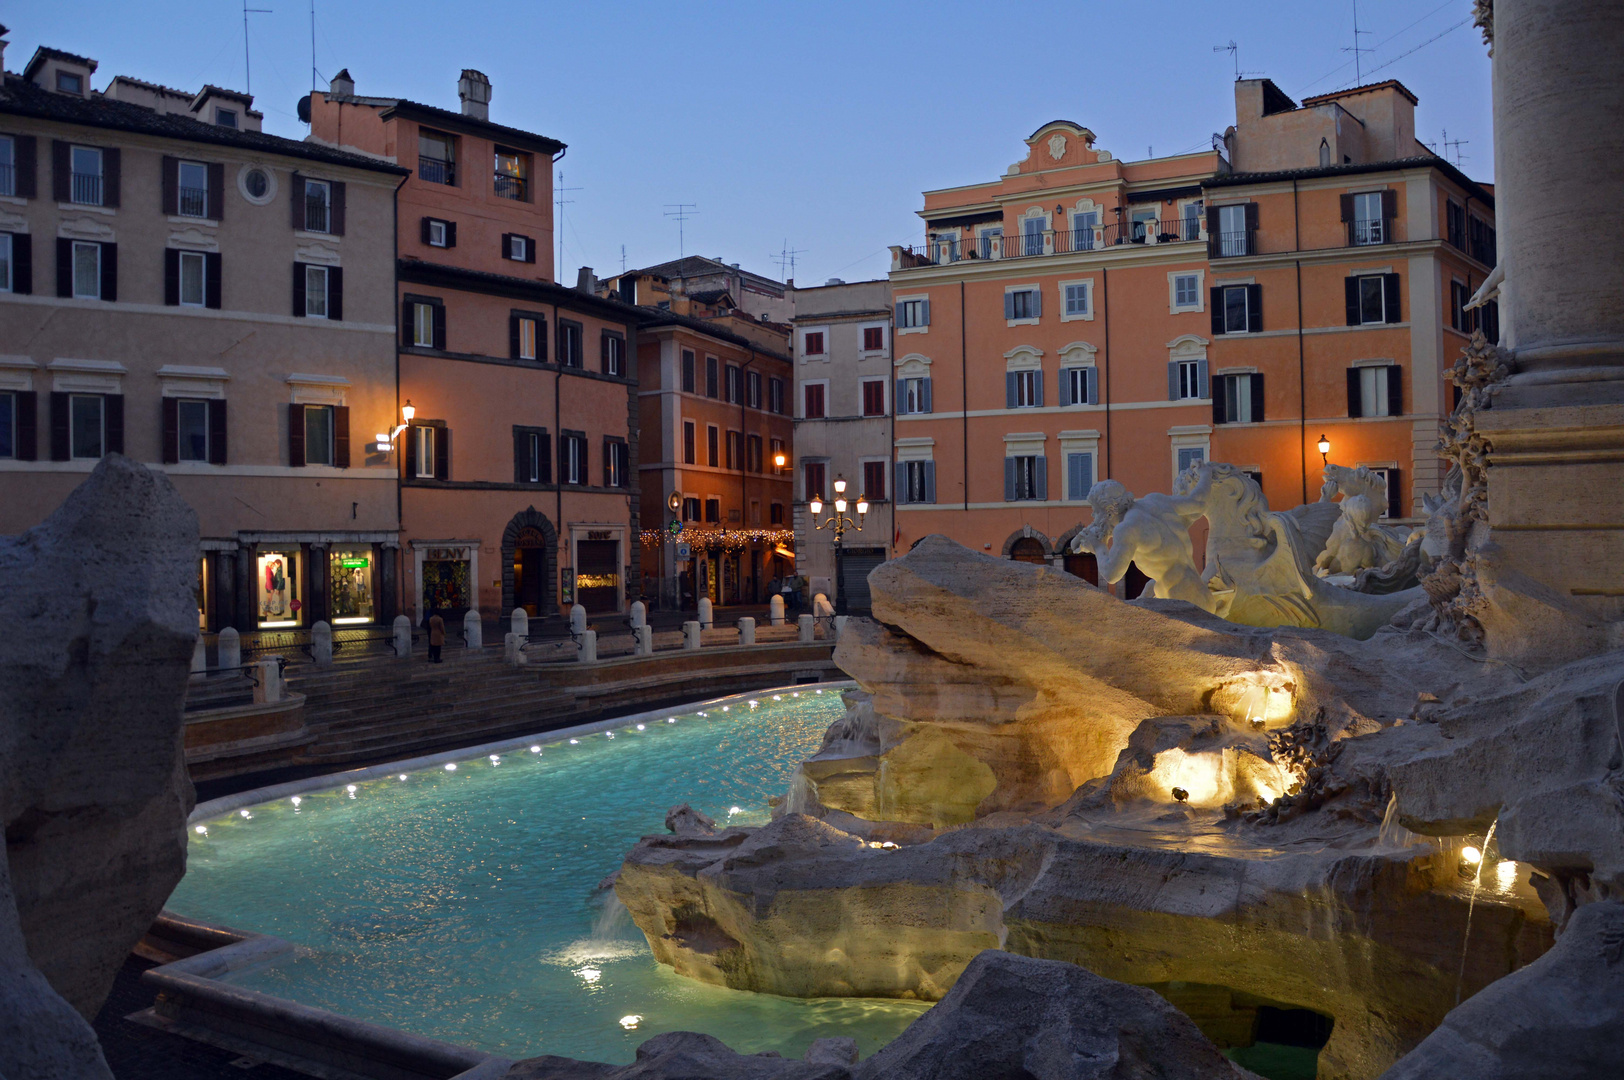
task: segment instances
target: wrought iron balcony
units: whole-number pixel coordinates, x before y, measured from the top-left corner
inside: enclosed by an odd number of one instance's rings
[[[99,174],[72,172],[71,177],[71,201],[76,204],[98,206],[103,204],[103,177]]]
[[[520,201],[526,201],[526,180],[522,177],[498,174],[495,177],[495,194],[499,197]]]
[[[178,213],[183,216],[188,216],[201,218],[206,215],[207,199],[207,188],[181,186],[178,190]]]
[[[418,173],[419,178],[427,182],[449,185],[455,185],[455,166],[451,161],[420,157]]]
[[[895,248],[894,268],[923,265],[939,265],[967,259],[1016,259],[1085,252],[1132,244],[1148,245],[1206,241],[1204,222],[1196,218],[1183,219],[1168,219],[1098,225],[1090,224],[1009,235],[982,236],[965,239],[932,239],[925,244]]]

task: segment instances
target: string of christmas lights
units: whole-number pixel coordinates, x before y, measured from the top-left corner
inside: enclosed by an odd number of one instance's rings
[[[753,543],[792,546],[796,535],[792,529],[751,528],[747,529],[687,529],[674,537],[664,530],[646,529],[640,532],[640,543],[645,547],[656,548],[665,542],[688,544],[693,551],[741,551]]]

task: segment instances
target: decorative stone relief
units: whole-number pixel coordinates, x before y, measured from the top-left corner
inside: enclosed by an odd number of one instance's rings
[[[1067,145],[1067,139],[1063,134],[1055,133],[1048,141],[1048,150],[1051,158],[1057,161],[1064,156]]]
[[[189,225],[185,228],[172,232],[168,238],[169,247],[217,252],[220,250],[217,236],[211,231],[207,232],[195,225]]]
[[[340,255],[336,249],[326,244],[318,242],[300,244],[295,251],[296,261],[324,265],[336,266],[340,264]]]
[[[109,242],[115,241],[115,232],[106,222],[93,217],[65,217],[59,222],[58,235],[63,238]]]

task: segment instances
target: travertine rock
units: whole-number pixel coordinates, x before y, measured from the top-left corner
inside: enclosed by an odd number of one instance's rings
[[[15,538],[0,538],[0,713],[0,817],[5,823],[12,891],[27,953],[56,991],[86,1019],[96,1014],[125,955],[145,931],[185,870],[185,821],[194,800],[182,753],[182,702],[197,626],[195,596],[197,536],[196,518],[165,477],[113,454],[41,525]],[[0,1040],[0,1071],[14,1076],[47,1075],[7,1069],[5,1040]]]
[[[695,834],[708,835],[716,833],[716,822],[707,815],[695,809],[689,803],[683,803],[673,807],[667,812],[665,823],[667,830],[674,834],[683,835]]]
[[[633,1065],[617,1066],[553,1057],[536,1058],[516,1063],[506,1075],[509,1080],[850,1080],[851,1070],[843,1064],[791,1060],[768,1054],[740,1055],[712,1036],[693,1032],[673,1032],[653,1037],[639,1046]]]

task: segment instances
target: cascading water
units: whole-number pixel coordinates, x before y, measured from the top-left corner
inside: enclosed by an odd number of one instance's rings
[[[797,769],[793,776],[788,790],[781,804],[782,814],[805,814],[811,794],[811,785],[804,772]]]
[[[611,888],[607,893],[603,907],[594,922],[589,940],[594,943],[607,943],[619,940],[626,930],[630,922],[630,912]]]
[[[890,783],[888,760],[881,758],[879,762],[876,778],[875,795],[876,811],[879,818],[884,819],[887,809],[887,794]]]
[[[1406,848],[1419,843],[1426,842],[1424,838],[1402,826],[1399,822],[1397,793],[1393,792],[1390,796],[1379,831],[1377,841],[1377,847]]]
[[[1481,885],[1483,865],[1488,861],[1490,848],[1498,822],[1497,816],[1487,831],[1477,862],[1469,898],[1468,912],[1462,950],[1460,967],[1457,979],[1457,989],[1456,1004],[1459,1005],[1462,997],[1465,970],[1469,946],[1472,916],[1476,898]]]

